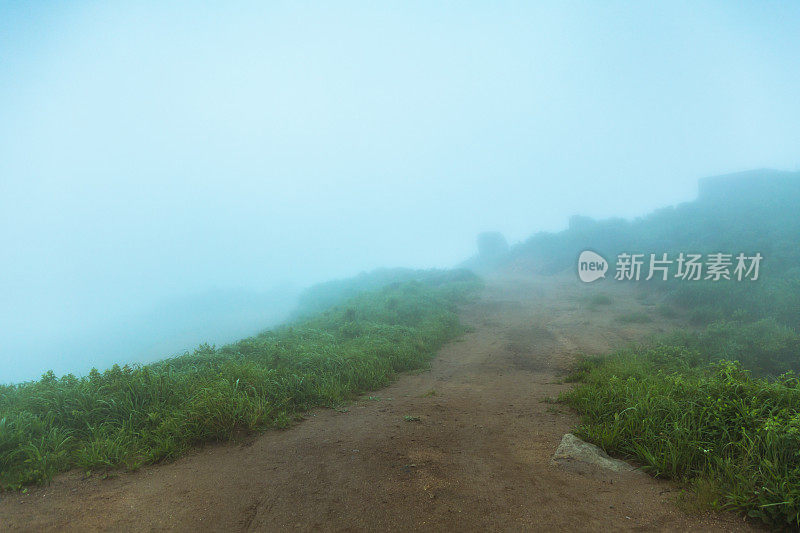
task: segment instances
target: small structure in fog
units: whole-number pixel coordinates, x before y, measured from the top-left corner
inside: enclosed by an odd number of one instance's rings
[[[462,268],[466,268],[481,273],[486,273],[502,265],[504,260],[507,259],[509,248],[508,242],[500,232],[493,231],[480,233],[477,237],[477,243],[478,253],[460,265]]]
[[[477,238],[478,255],[481,260],[495,260],[507,253],[509,249],[508,243],[503,235],[499,232],[484,232],[479,234]]]

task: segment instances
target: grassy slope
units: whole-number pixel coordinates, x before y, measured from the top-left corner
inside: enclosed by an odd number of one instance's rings
[[[315,406],[334,406],[362,392],[386,385],[399,372],[423,366],[441,345],[462,332],[453,307],[466,298],[479,282],[469,274],[424,277],[425,281],[397,283],[352,297],[345,303],[287,326],[217,349],[205,345],[190,354],[135,368],[115,366],[104,372],[93,371],[86,377],[44,375],[40,381],[0,387],[0,488],[18,488],[25,484],[46,482],[56,473],[75,468],[90,470],[122,467],[131,468],[178,456],[197,443],[228,439],[237,432],[287,426],[303,411]]]
[[[799,204],[798,181],[778,195],[751,200],[747,197],[731,197],[730,201],[700,201],[657,213],[633,223],[609,222],[602,224],[587,223],[571,232],[574,239],[565,241],[574,248],[585,234],[612,229],[604,235],[611,248],[625,249],[626,243],[654,251],[695,251],[731,250],[761,251],[766,259],[758,282],[670,282],[643,284],[670,314],[682,314],[702,331],[681,331],[654,341],[651,345],[585,362],[575,376],[583,384],[563,398],[585,416],[581,435],[609,451],[637,458],[654,474],[682,480],[695,487],[695,496],[713,506],[739,509],[774,526],[800,526],[800,390],[795,372],[800,371],[800,276],[797,246],[800,224],[794,212]]]
[[[697,331],[677,331],[646,346],[586,361],[574,377],[583,384],[563,398],[585,416],[579,434],[609,451],[637,458],[655,474],[688,482],[696,488],[696,495],[709,506],[739,509],[774,526],[787,525],[800,528],[800,390],[795,372],[800,371],[800,336],[794,327],[798,315],[780,313],[785,307],[772,303],[771,312],[755,315],[740,311],[755,297],[752,293],[738,300],[732,292],[719,288],[720,299],[705,301],[704,307],[725,318]],[[780,302],[800,302],[796,281],[774,280],[771,284],[787,286]],[[689,286],[682,293],[692,292]]]
[[[585,416],[579,431],[581,436],[612,452],[637,458],[651,473],[694,484],[712,506],[738,509],[773,525],[787,524],[800,527],[800,382],[793,372],[775,379],[755,378],[737,362],[725,361],[709,363],[703,353],[680,346],[661,345],[648,348],[618,352],[601,358],[586,360],[574,377],[584,384],[561,397]]]

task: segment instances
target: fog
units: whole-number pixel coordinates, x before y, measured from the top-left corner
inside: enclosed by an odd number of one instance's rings
[[[699,177],[761,167],[800,169],[800,5],[787,3],[688,2],[665,5],[583,2],[474,4],[421,2],[308,4],[294,3],[43,3],[13,2],[0,5],[0,383],[34,378],[48,369],[82,374],[94,365],[153,360],[205,342],[226,342],[281,321],[291,311],[297,291],[310,284],[379,267],[452,267],[473,253],[478,232],[497,229],[514,243],[539,230],[561,230],[571,215],[636,217],[655,208],[693,199]]]

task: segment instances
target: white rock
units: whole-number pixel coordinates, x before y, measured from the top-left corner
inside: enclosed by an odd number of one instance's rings
[[[553,461],[560,467],[580,473],[597,473],[600,469],[616,473],[633,472],[639,471],[628,463],[610,457],[600,448],[584,441],[569,433],[564,435],[553,457]]]

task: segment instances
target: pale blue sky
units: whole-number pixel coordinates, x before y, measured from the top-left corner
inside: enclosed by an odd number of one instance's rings
[[[303,285],[380,266],[449,266],[472,254],[476,232],[497,228],[515,242],[538,230],[560,230],[571,214],[633,216],[694,197],[698,177],[757,167],[800,169],[800,4],[792,2],[536,2],[402,2],[375,3],[233,2],[0,2],[0,235],[2,242],[0,316],[6,364],[29,350],[25,338],[60,339],[64,334],[185,293],[223,287],[266,289],[277,284]]]

